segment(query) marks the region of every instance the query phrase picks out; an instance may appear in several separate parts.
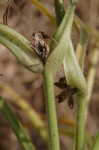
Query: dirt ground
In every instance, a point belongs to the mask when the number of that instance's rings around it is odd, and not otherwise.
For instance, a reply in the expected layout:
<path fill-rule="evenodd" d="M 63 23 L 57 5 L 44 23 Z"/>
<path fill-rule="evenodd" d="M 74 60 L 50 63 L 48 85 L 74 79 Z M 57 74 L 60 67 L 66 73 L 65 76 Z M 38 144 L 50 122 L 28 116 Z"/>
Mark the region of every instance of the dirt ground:
<path fill-rule="evenodd" d="M 43 90 L 42 86 L 43 80 L 41 75 L 39 74 L 34 74 L 30 72 L 21 65 L 16 59 L 4 46 L 0 45 L 0 74 L 2 74 L 2 76 L 0 76 L 0 84 L 3 85 L 11 87 L 16 93 L 28 101 L 35 110 L 41 114 L 45 114 L 44 103 Z M 56 26 L 52 24 L 48 18 L 39 12 L 39 11 L 36 7 L 32 5 L 30 0 L 15 0 L 16 4 L 12 4 L 8 15 L 8 25 L 23 35 L 28 39 L 31 41 L 32 39 L 32 33 L 38 31 L 43 31 L 47 33 L 50 37 L 55 32 L 56 28 Z M 99 76 L 98 66 L 96 76 L 94 88 L 91 100 L 89 107 L 88 119 L 87 128 L 91 135 L 95 135 L 97 133 L 99 126 L 99 99 L 98 101 L 99 96 L 98 92 L 99 88 L 98 79 L 99 81 Z M 99 29 L 99 22 L 97 18 L 98 18 L 99 14 L 99 4 L 98 0 L 94 0 L 94 5 L 92 4 L 91 0 L 80 0 L 80 1 L 77 7 L 76 13 L 82 18 L 84 22 L 88 23 L 98 29 Z M 7 150 L 5 149 L 13 150 L 11 149 L 16 150 L 21 149 L 12 131 L 2 115 L 0 113 L 0 133 L 0 150 Z M 75 119 L 74 115 L 75 109 L 75 108 L 71 110 L 68 106 L 66 101 L 65 101 L 60 104 L 57 104 L 58 115 L 59 119 L 59 121 L 62 116 L 66 116 L 68 121 L 68 119 L 74 121 Z M 40 138 L 35 132 L 33 129 L 30 129 L 31 133 L 31 136 L 38 149 L 43 150 L 47 149 L 46 145 L 44 143 Z M 62 150 L 70 149 L 70 143 L 72 143 L 71 139 L 64 136 L 62 136 L 61 139 Z M 53 15 L 55 15 L 54 10 L 54 0 L 42 0 L 42 2 L 50 11 Z M 13 98 L 10 93 L 0 88 L 0 95 L 4 96 L 11 105 L 11 99 Z M 14 109 L 20 117 L 23 123 L 25 119 L 28 120 L 20 109 L 13 104 L 12 103 Z M 4 12 L 6 8 L 6 5 L 1 5 L 0 8 L 0 23 L 2 23 L 2 17 Z M 65 5 L 67 4 L 67 0 L 65 0 Z M 60 121 L 60 125 L 61 127 L 61 123 Z"/>

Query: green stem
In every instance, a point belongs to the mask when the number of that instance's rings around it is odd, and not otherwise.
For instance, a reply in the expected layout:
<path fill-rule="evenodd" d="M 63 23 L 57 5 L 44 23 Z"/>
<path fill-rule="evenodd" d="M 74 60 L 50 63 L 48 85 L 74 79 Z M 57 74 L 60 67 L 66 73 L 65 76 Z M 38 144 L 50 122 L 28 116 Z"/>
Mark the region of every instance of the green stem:
<path fill-rule="evenodd" d="M 61 23 L 63 18 L 65 14 L 64 5 L 64 1 L 62 0 L 55 0 L 55 9 L 57 22 L 58 25 Z"/>
<path fill-rule="evenodd" d="M 55 100 L 54 91 L 53 76 L 51 72 L 48 72 L 45 68 L 44 77 L 44 82 L 46 83 L 44 83 L 46 95 L 46 108 L 48 116 L 48 122 L 49 138 L 49 144 L 50 144 L 49 146 L 50 150 L 60 150 L 59 137 L 58 133 L 57 120 L 56 113 Z"/>
<path fill-rule="evenodd" d="M 24 130 L 23 126 L 21 124 L 17 118 L 13 113 L 11 109 L 8 105 L 7 103 L 6 105 L 6 103 L 2 97 L 0 97 L 0 110 L 8 121 L 9 121 L 9 123 L 15 134 L 21 145 L 24 149 L 25 150 L 35 150 L 35 148 L 31 142 L 29 138 Z"/>
<path fill-rule="evenodd" d="M 89 70 L 87 79 L 88 81 L 87 80 L 88 88 L 88 102 L 90 100 L 92 93 L 94 83 L 96 72 L 96 67 L 99 57 L 99 49 L 98 48 L 94 48 L 91 55 L 91 64 L 92 62 L 91 66 L 92 65 L 90 69 Z M 99 148 L 99 133 L 98 133 L 95 140 L 94 139 L 95 142 L 92 148 L 92 150 L 98 150 Z"/>
<path fill-rule="evenodd" d="M 96 137 L 95 142 L 93 146 L 92 150 L 99 150 L 99 132 Z"/>
<path fill-rule="evenodd" d="M 75 150 L 83 150 L 84 146 L 85 134 L 85 127 L 87 116 L 88 103 L 87 99 L 88 101 L 87 95 L 84 95 L 80 93 L 80 94 L 77 95 L 77 108 L 78 106 L 77 111 L 77 118 L 76 133 L 76 137 Z"/>
<path fill-rule="evenodd" d="M 71 86 L 76 87 L 78 90 L 78 94 L 76 96 L 77 106 L 78 104 L 77 109 L 77 120 L 76 131 L 75 150 L 81 150 L 83 149 L 85 133 L 84 134 L 85 130 L 86 117 L 87 113 L 88 103 L 87 95 L 86 84 L 84 77 L 78 64 L 74 53 L 73 47 L 71 41 L 70 42 L 69 47 L 67 49 L 65 58 L 64 63 L 64 67 L 66 75 L 67 83 Z"/>

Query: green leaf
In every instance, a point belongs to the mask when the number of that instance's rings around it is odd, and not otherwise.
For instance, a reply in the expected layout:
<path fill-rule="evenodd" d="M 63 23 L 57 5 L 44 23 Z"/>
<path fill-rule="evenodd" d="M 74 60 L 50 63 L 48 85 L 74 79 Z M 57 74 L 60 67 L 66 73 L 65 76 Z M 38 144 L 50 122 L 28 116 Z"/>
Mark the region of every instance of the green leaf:
<path fill-rule="evenodd" d="M 46 71 L 47 70 L 47 68 L 50 73 L 51 71 L 54 76 L 55 74 L 60 67 L 63 61 L 65 56 L 66 50 L 68 47 L 68 39 L 69 39 L 71 35 L 72 23 L 73 23 L 74 9 L 75 7 L 71 5 L 68 8 L 68 9 L 61 24 L 60 25 L 55 35 L 54 34 L 54 38 L 56 41 L 56 43 L 55 42 L 54 43 L 52 38 L 52 40 L 50 48 L 51 46 L 51 53 L 48 58 L 45 67 Z M 56 44 L 57 42 L 58 44 L 57 43 L 57 47 Z"/>
<path fill-rule="evenodd" d="M 2 24 L 0 24 L 0 43 L 7 47 L 11 53 L 15 55 L 18 60 L 28 69 L 33 72 L 35 72 L 39 73 L 43 72 L 43 65 L 39 58 L 38 57 L 35 53 L 33 49 L 31 47 L 31 43 L 25 38 L 23 36 L 12 29 Z"/>

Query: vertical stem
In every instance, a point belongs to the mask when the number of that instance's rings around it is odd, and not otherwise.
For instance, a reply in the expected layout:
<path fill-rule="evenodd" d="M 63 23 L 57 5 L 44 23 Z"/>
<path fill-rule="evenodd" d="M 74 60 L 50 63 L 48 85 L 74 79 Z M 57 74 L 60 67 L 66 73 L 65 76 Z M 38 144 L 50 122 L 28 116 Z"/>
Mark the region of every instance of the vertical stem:
<path fill-rule="evenodd" d="M 84 140 L 85 136 L 85 127 L 87 116 L 88 103 L 88 99 L 87 95 L 84 94 L 84 96 L 81 92 L 81 94 L 78 94 L 77 97 L 77 102 L 78 106 L 77 111 L 77 118 L 76 133 L 76 137 L 75 150 L 83 150 L 84 148 L 84 142 L 85 138 Z"/>
<path fill-rule="evenodd" d="M 75 96 L 77 103 L 77 114 L 76 112 L 77 116 L 76 131 L 75 146 L 75 150 L 83 150 L 84 141 L 85 133 L 84 134 L 85 130 L 85 127 L 87 111 L 88 105 L 87 92 L 86 83 L 82 73 L 77 63 L 76 58 L 74 54 L 74 53 L 71 41 L 70 40 L 69 48 L 67 49 L 65 58 L 64 65 L 66 76 L 68 78 L 66 78 L 70 85 L 78 88 L 78 92 L 76 98 Z M 75 68 L 74 66 L 75 64 Z"/>
<path fill-rule="evenodd" d="M 46 108 L 48 116 L 48 122 L 49 138 L 49 144 L 50 144 L 49 146 L 50 150 L 60 150 L 59 137 L 57 124 L 56 109 L 55 103 L 54 88 L 53 79 L 53 75 L 47 71 L 46 70 L 45 68 L 44 77 L 44 82 L 46 83 L 44 83 L 46 95 Z"/>
<path fill-rule="evenodd" d="M 62 0 L 55 0 L 55 9 L 57 22 L 58 25 L 61 23 L 65 13 L 64 6 L 64 1 Z"/>
<path fill-rule="evenodd" d="M 99 150 L 99 133 L 98 133 L 95 140 L 94 139 L 95 142 L 92 148 L 92 150 Z"/>

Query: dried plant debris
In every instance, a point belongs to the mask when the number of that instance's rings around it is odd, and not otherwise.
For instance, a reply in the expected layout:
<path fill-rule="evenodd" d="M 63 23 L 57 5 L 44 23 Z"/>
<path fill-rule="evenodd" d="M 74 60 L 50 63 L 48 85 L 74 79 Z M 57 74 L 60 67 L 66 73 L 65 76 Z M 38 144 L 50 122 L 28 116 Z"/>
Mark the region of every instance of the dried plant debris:
<path fill-rule="evenodd" d="M 78 91 L 76 88 L 73 88 L 68 85 L 67 86 L 66 79 L 67 78 L 63 77 L 61 78 L 60 78 L 58 82 L 55 83 L 55 84 L 58 88 L 62 89 L 62 92 L 58 95 L 56 96 L 58 100 L 59 103 L 63 102 L 65 99 L 68 99 L 68 106 L 72 109 L 74 105 L 74 101 L 73 98 L 74 94 Z"/>

